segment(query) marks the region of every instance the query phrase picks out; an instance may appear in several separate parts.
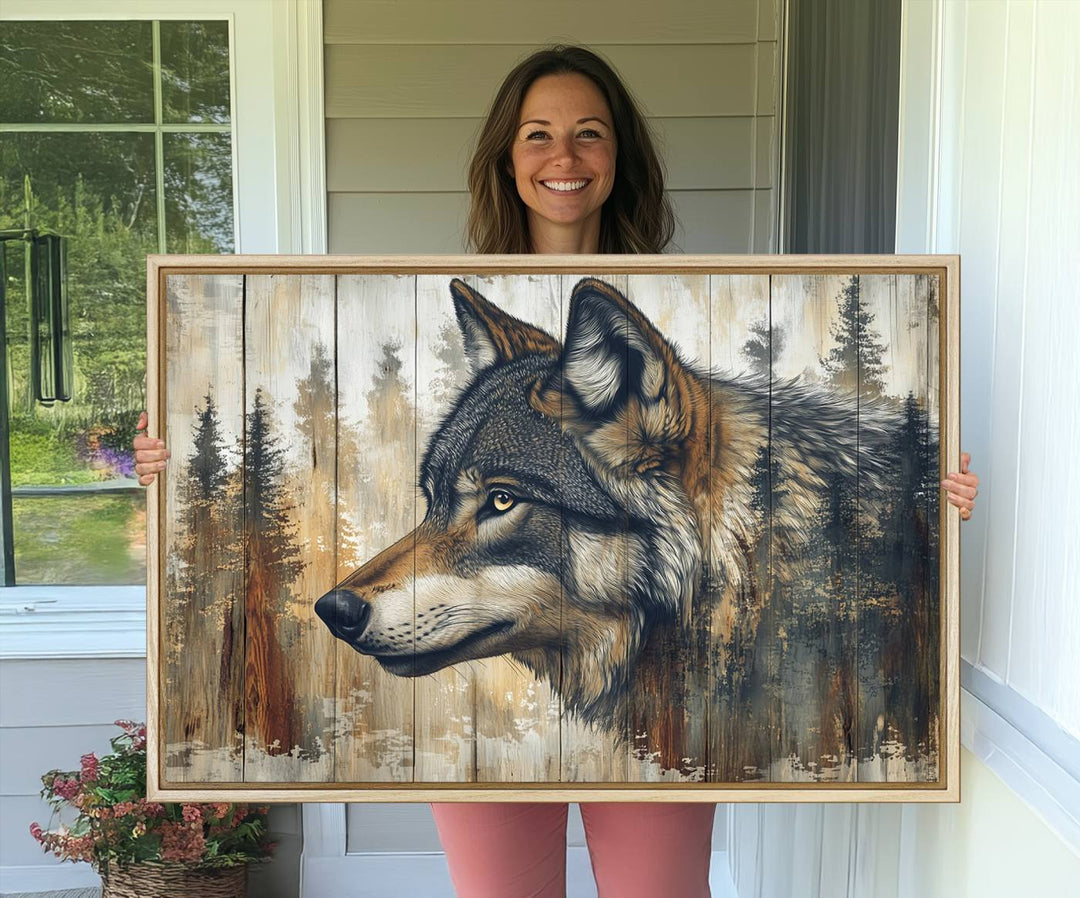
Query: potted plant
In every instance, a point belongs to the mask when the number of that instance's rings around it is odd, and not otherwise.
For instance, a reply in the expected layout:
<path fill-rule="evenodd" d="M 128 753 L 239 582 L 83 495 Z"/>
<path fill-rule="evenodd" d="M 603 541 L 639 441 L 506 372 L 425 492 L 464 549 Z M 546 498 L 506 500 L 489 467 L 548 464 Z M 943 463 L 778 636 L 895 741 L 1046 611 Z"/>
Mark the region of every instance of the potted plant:
<path fill-rule="evenodd" d="M 146 726 L 122 719 L 115 723 L 123 732 L 110 741 L 114 752 L 99 758 L 92 753 L 82 756 L 80 771 L 52 770 L 42 776 L 42 796 L 53 807 L 53 823 L 59 813 L 75 811 L 75 821 L 46 831 L 35 821 L 29 831 L 45 850 L 64 860 L 89 862 L 102 877 L 104 898 L 144 898 L 151 895 L 161 898 L 242 898 L 246 892 L 247 864 L 269 860 L 274 846 L 268 839 L 267 808 L 226 802 L 166 804 L 146 800 Z"/>

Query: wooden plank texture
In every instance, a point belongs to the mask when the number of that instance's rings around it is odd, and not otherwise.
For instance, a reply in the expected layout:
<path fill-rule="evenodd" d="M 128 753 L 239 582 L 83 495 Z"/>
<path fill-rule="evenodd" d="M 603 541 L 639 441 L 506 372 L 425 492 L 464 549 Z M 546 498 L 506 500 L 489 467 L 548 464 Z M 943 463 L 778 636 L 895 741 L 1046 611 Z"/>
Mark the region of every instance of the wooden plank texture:
<path fill-rule="evenodd" d="M 565 708 L 561 740 L 562 757 L 560 779 L 566 782 L 630 782 L 634 780 L 630 764 L 633 741 L 631 737 L 628 714 L 624 711 L 622 717 L 625 722 L 618 722 L 610 729 L 591 723 L 570 708 Z M 578 546 L 568 545 L 567 555 L 564 559 L 564 582 L 576 579 L 571 553 L 577 554 L 583 577 L 603 574 L 618 584 L 626 584 L 628 580 L 626 534 L 618 533 L 608 539 L 580 540 Z M 572 294 L 575 286 L 591 273 L 584 272 L 562 274 L 558 278 L 564 312 L 561 338 L 565 342 L 567 336 L 565 323 L 569 317 Z M 588 643 L 576 632 L 572 638 L 568 632 L 563 663 L 564 671 L 570 668 L 570 652 L 594 650 L 581 648 Z M 624 275 L 607 275 L 603 279 L 625 295 L 628 278 Z M 573 612 L 564 586 L 564 620 L 570 620 Z M 619 661 L 627 657 L 624 640 L 622 652 L 613 649 L 612 653 Z M 564 386 L 561 414 L 565 419 L 568 413 Z M 564 530 L 570 527 L 569 514 L 564 514 Z M 575 687 L 566 677 L 565 689 L 569 691 Z M 623 593 L 626 585 L 616 588 Z M 567 544 L 572 539 L 568 533 Z"/>
<path fill-rule="evenodd" d="M 167 507 L 177 512 L 165 516 L 166 584 L 171 601 L 164 610 L 162 702 L 178 712 L 167 715 L 165 765 L 168 776 L 182 782 L 242 779 L 241 736 L 245 721 L 243 690 L 244 634 L 241 447 L 243 428 L 243 276 L 177 275 L 170 276 L 166 296 L 166 381 L 165 426 L 174 463 L 164 481 Z"/>
<path fill-rule="evenodd" d="M 336 576 L 336 419 L 333 364 L 335 340 L 335 283 L 331 275 L 254 275 L 247 277 L 245 317 L 245 386 L 247 415 L 245 431 L 245 481 L 246 533 L 245 780 L 250 782 L 291 780 L 325 782 L 333 775 L 333 716 L 329 699 L 334 693 L 335 638 L 314 614 L 314 601 L 334 585 Z"/>
<path fill-rule="evenodd" d="M 712 473 L 715 497 L 710 510 L 710 522 L 717 529 L 709 545 L 709 583 L 712 590 L 708 638 L 708 682 L 713 690 L 707 712 L 709 781 L 769 781 L 778 725 L 778 658 L 774 641 L 782 631 L 784 622 L 778 619 L 771 586 L 771 504 L 769 500 L 769 403 L 767 391 L 734 398 L 726 387 L 715 390 L 709 437 L 717 443 L 710 456 L 725 460 Z M 770 280 L 767 275 L 710 275 L 710 370 L 725 383 L 755 380 L 768 388 L 773 347 L 770 328 Z M 755 513 L 747 523 L 746 537 L 754 540 L 755 552 L 738 588 L 731 581 L 741 575 L 738 567 L 729 562 L 732 539 L 722 527 L 739 501 Z M 746 446 L 747 451 L 730 452 L 732 439 Z"/>
<path fill-rule="evenodd" d="M 838 405 L 831 419 L 836 430 L 826 434 L 821 420 L 799 421 L 800 403 L 783 384 L 793 378 L 853 395 L 858 382 L 857 360 L 846 356 L 827 370 L 825 362 L 843 325 L 839 300 L 851 279 L 834 275 L 782 275 L 772 277 L 771 317 L 775 340 L 782 334 L 783 350 L 772 355 L 771 451 L 778 476 L 772 483 L 774 509 L 783 494 L 790 498 L 808 489 L 813 507 L 803 509 L 801 533 L 793 533 L 790 554 L 800 568 L 781 584 L 775 575 L 773 581 L 785 610 L 791 602 L 786 651 L 781 664 L 781 677 L 785 686 L 779 756 L 770 780 L 848 782 L 856 780 L 853 739 L 857 712 L 855 704 L 854 609 L 857 562 L 847 536 L 855 516 L 854 495 L 857 472 L 854 454 L 821 468 L 800 459 L 801 454 L 824 450 L 823 440 L 857 432 L 858 420 L 854 402 Z M 773 514 L 773 545 L 779 543 L 779 522 Z M 793 442 L 811 426 L 796 455 Z"/>
<path fill-rule="evenodd" d="M 559 777 L 562 706 L 554 683 L 549 679 L 536 677 L 525 665 L 507 655 L 469 664 L 476 678 L 476 700 L 477 782 L 557 781 Z M 501 310 L 554 336 L 562 329 L 562 297 L 559 290 L 560 276 L 523 275 L 495 277 L 467 277 L 466 282 Z M 502 597 L 490 594 L 486 601 L 499 602 Z M 488 473 L 499 474 L 496 466 Z"/>
<path fill-rule="evenodd" d="M 955 367 L 940 395 L 941 303 L 955 316 L 955 260 L 878 257 L 858 266 L 852 259 L 626 258 L 615 273 L 592 273 L 612 261 L 567 256 L 531 272 L 518 258 L 369 259 L 299 257 L 288 267 L 192 256 L 196 272 L 169 275 L 165 323 L 166 430 L 177 465 L 164 485 L 162 603 L 148 629 L 163 628 L 160 743 L 166 781 L 194 801 L 196 784 L 293 786 L 275 796 L 317 797 L 301 784 L 342 784 L 331 794 L 377 800 L 529 800 L 526 784 L 545 784 L 548 800 L 667 800 L 664 783 L 689 800 L 956 800 L 954 670 L 941 653 L 957 641 L 955 514 L 940 515 L 938 430 L 955 442 Z M 317 599 L 395 542 L 402 550 L 365 580 L 385 647 L 411 639 L 419 676 L 396 675 L 334 635 L 313 610 Z M 429 653 L 467 643 L 483 620 L 516 625 L 494 654 L 448 664 Z M 485 354 L 484 333 L 517 360 L 512 336 L 542 354 L 523 406 L 505 358 Z M 487 509 L 500 478 L 522 490 L 514 514 Z M 622 700 L 596 715 L 580 697 L 615 683 Z M 558 346 L 526 325 L 577 348 L 556 368 Z M 630 636 L 634 619 L 647 622 L 640 645 Z"/>
<path fill-rule="evenodd" d="M 678 608 L 652 635 L 639 667 L 652 675 L 640 678 L 631 697 L 629 725 L 632 739 L 629 767 L 630 778 L 637 781 L 704 782 L 707 760 L 707 717 L 712 697 L 701 690 L 712 688 L 707 680 L 709 632 L 709 598 L 704 580 L 697 582 L 686 606 Z M 627 278 L 626 296 L 666 341 L 674 346 L 680 360 L 705 373 L 711 369 L 709 276 L 705 275 L 637 275 Z M 701 514 L 703 528 L 708 531 L 710 516 L 707 507 Z M 708 416 L 706 411 L 701 436 L 708 438 Z M 693 410 L 679 408 L 677 414 L 693 417 Z M 684 514 L 694 515 L 697 510 L 686 507 Z"/>
<path fill-rule="evenodd" d="M 416 680 L 415 701 L 415 782 L 475 782 L 477 778 L 476 720 L 478 680 L 477 663 L 463 663 L 444 668 Z M 441 274 L 416 276 L 416 433 L 418 466 L 440 421 L 466 384 L 467 364 L 449 288 L 450 276 Z M 417 490 L 415 519 L 419 525 L 427 511 L 425 498 Z M 419 483 L 418 467 L 411 482 Z"/>
<path fill-rule="evenodd" d="M 337 410 L 338 424 L 338 581 L 343 579 L 407 534 L 415 527 L 414 491 L 416 447 L 415 286 L 413 277 L 397 275 L 338 276 Z M 414 680 L 387 673 L 371 655 L 362 655 L 340 640 L 333 640 L 336 657 L 335 782 L 411 781 L 413 765 Z"/>

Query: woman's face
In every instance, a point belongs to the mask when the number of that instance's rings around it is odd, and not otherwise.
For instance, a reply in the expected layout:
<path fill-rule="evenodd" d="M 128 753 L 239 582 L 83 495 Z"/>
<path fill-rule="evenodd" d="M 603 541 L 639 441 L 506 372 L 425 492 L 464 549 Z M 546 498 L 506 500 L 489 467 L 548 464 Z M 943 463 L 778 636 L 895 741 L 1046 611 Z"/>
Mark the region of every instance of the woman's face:
<path fill-rule="evenodd" d="M 578 74 L 558 74 L 539 77 L 529 88 L 522 103 L 511 151 L 512 172 L 519 195 L 526 206 L 531 238 L 535 244 L 542 232 L 594 231 L 598 236 L 601 209 L 612 190 L 617 149 L 612 115 L 600 90 L 588 77 Z"/>

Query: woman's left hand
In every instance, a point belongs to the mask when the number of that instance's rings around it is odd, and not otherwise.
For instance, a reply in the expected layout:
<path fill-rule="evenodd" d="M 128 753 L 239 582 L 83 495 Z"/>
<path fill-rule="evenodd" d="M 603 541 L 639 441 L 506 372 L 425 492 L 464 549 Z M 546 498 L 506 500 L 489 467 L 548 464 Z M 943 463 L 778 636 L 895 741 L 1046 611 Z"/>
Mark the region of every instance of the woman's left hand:
<path fill-rule="evenodd" d="M 978 493 L 979 478 L 976 474 L 969 472 L 970 453 L 961 453 L 961 469 L 959 473 L 951 472 L 947 475 L 947 479 L 940 481 L 941 485 L 947 492 L 948 501 L 959 508 L 961 520 L 965 521 L 971 518 L 974 505 L 974 500 Z"/>

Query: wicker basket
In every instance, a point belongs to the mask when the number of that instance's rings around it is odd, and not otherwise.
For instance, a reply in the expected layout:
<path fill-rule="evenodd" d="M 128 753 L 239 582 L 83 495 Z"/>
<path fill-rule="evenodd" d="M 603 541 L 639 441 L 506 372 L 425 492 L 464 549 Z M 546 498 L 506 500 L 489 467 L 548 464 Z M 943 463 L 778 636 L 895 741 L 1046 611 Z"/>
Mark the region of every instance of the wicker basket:
<path fill-rule="evenodd" d="M 242 865 L 214 870 L 199 870 L 183 864 L 173 863 L 137 863 L 123 870 L 117 867 L 102 875 L 102 898 L 245 898 L 248 866 Z"/>

